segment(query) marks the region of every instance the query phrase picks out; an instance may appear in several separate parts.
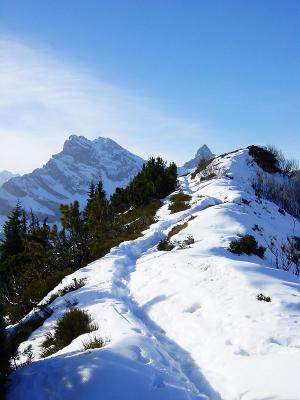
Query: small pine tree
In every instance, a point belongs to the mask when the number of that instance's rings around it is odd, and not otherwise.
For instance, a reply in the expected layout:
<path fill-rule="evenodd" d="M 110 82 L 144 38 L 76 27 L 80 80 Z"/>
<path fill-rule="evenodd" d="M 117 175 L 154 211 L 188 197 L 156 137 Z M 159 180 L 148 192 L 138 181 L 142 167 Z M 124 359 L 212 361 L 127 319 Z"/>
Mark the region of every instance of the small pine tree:
<path fill-rule="evenodd" d="M 20 203 L 18 202 L 15 208 L 11 212 L 6 222 L 3 227 L 4 239 L 0 245 L 0 249 L 1 259 L 2 259 L 19 254 L 24 250 L 22 240 L 22 234 L 26 233 L 27 229 L 26 224 L 26 216 L 25 212 L 22 208 Z"/>

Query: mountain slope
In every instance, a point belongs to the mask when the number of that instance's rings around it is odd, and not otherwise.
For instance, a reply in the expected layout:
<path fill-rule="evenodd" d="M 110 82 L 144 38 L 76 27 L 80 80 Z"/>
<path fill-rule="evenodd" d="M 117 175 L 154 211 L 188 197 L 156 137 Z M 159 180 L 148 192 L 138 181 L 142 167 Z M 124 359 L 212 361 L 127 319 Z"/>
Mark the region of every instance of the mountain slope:
<path fill-rule="evenodd" d="M 14 177 L 16 177 L 19 175 L 6 170 L 2 170 L 4 171 L 0 171 L 0 187 L 6 182 L 10 179 Z"/>
<path fill-rule="evenodd" d="M 66 302 L 60 297 L 52 304 L 55 313 L 21 347 L 32 344 L 36 360 L 29 366 L 13 374 L 9 399 L 97 399 L 101 396 L 106 399 L 252 399 L 299 399 L 300 387 L 297 367 L 300 361 L 300 315 L 299 298 L 300 282 L 298 277 L 272 267 L 272 256 L 267 250 L 265 259 L 244 255 L 238 256 L 228 252 L 229 242 L 239 234 L 250 233 L 264 246 L 264 238 L 276 237 L 279 244 L 289 234 L 300 235 L 300 224 L 287 214 L 282 216 L 275 204 L 257 198 L 252 188 L 252 180 L 258 168 L 245 149 L 215 159 L 212 164 L 217 177 L 201 182 L 198 175 L 194 180 L 189 176 L 181 178 L 181 188 L 192 197 L 190 209 L 170 215 L 168 198 L 157 214 L 158 220 L 137 240 L 123 243 L 109 254 L 66 278 L 53 292 L 64 286 L 74 278 L 87 277 L 87 284 L 76 292 L 65 295 L 65 299 L 77 298 L 79 308 L 87 309 L 99 326 L 98 334 L 111 339 L 105 348 L 82 353 L 82 344 L 90 334 L 83 335 L 55 355 L 43 360 L 38 359 L 39 347 L 47 331 L 52 328 L 66 308 Z M 192 234 L 196 243 L 181 251 L 178 246 L 170 252 L 158 252 L 156 244 L 176 225 L 186 222 L 187 226 L 172 239 L 181 240 Z M 256 297 L 261 292 L 272 297 L 272 303 L 259 302 Z M 263 236 L 252 230 L 255 224 L 259 225 Z"/>
<path fill-rule="evenodd" d="M 43 167 L 23 176 L 12 179 L 0 188 L 0 216 L 4 219 L 19 199 L 26 210 L 32 210 L 41 217 L 49 216 L 49 222 L 58 221 L 58 208 L 61 203 L 68 203 L 77 199 L 81 205 L 85 203 L 89 186 L 92 181 L 96 183 L 101 179 L 108 195 L 114 192 L 116 187 L 123 187 L 139 172 L 144 160 L 126 150 L 110 139 L 101 137 L 91 141 L 82 136 L 72 135 L 65 143 L 62 152 L 53 156 Z"/>

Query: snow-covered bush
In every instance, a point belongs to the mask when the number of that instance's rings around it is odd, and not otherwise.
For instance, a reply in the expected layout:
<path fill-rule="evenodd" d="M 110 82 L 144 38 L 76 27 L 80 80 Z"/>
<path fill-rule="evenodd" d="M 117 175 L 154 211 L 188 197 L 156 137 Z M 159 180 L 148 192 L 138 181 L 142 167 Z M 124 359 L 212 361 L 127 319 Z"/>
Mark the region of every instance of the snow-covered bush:
<path fill-rule="evenodd" d="M 253 187 L 257 196 L 261 197 L 273 202 L 279 206 L 279 208 L 286 211 L 293 216 L 299 219 L 300 217 L 300 182 L 299 178 L 293 177 L 295 178 L 286 177 L 280 180 L 271 175 L 267 173 L 262 172 L 258 172 L 253 182 Z"/>
<path fill-rule="evenodd" d="M 97 329 L 97 325 L 93 323 L 90 315 L 85 311 L 75 308 L 66 312 L 57 322 L 54 329 L 53 333 L 49 332 L 46 334 L 46 338 L 42 344 L 42 351 L 41 356 L 46 357 L 57 352 L 59 350 L 65 347 L 71 343 L 75 339 L 79 336 L 85 333 L 91 332 Z"/>
<path fill-rule="evenodd" d="M 178 242 L 179 249 L 185 249 L 190 247 L 190 245 L 195 243 L 194 237 L 191 235 L 187 235 L 189 236 L 182 241 Z"/>
<path fill-rule="evenodd" d="M 264 257 L 265 249 L 263 246 L 258 246 L 258 244 L 255 238 L 251 235 L 244 235 L 238 239 L 231 242 L 229 247 L 229 251 L 231 252 L 239 255 L 244 253 L 248 255 L 254 254 L 262 258 Z"/>
<path fill-rule="evenodd" d="M 287 237 L 287 240 L 284 242 L 278 243 L 275 236 L 268 239 L 265 236 L 264 239 L 269 250 L 274 257 L 274 263 L 276 268 L 281 269 L 285 271 L 292 271 L 296 275 L 300 275 L 300 237 L 295 236 Z"/>

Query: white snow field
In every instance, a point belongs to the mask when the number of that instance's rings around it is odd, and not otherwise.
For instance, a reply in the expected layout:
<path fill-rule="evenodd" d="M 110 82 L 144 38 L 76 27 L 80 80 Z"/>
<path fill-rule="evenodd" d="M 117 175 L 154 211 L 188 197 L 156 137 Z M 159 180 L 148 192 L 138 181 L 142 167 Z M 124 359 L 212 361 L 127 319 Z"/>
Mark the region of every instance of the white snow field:
<path fill-rule="evenodd" d="M 239 234 L 252 233 L 261 245 L 265 245 L 264 239 L 274 235 L 279 244 L 289 235 L 300 235 L 300 224 L 289 215 L 280 214 L 276 205 L 267 201 L 257 199 L 251 185 L 253 177 L 258 168 L 245 149 L 215 159 L 213 163 L 219 170 L 219 177 L 200 183 L 199 175 L 193 180 L 190 175 L 180 178 L 182 190 L 192 196 L 191 209 L 173 214 L 168 211 L 168 198 L 157 214 L 157 221 L 139 239 L 121 244 L 107 255 L 67 277 L 52 293 L 71 282 L 73 278 L 88 278 L 84 287 L 57 299 L 52 304 L 55 313 L 20 346 L 33 345 L 34 359 L 30 365 L 12 374 L 8 400 L 84 399 L 127 400 L 235 399 L 252 400 L 300 400 L 300 278 L 291 273 L 275 269 L 271 254 L 268 250 L 263 260 L 256 256 L 234 255 L 227 250 L 230 241 Z M 100 327 L 98 331 L 78 337 L 68 347 L 45 359 L 39 359 L 40 345 L 46 334 L 66 309 L 65 298 L 78 300 L 77 307 L 87 310 Z M 175 242 L 192 234 L 196 242 L 186 249 L 176 248 L 169 252 L 157 251 L 156 245 L 175 225 L 186 221 L 188 226 L 172 238 Z M 107 338 L 109 343 L 101 349 L 82 351 L 83 343 L 96 335 Z M 256 296 L 262 292 L 273 300 L 269 303 L 257 300 Z M 262 234 L 252 230 L 254 224 L 260 225 Z"/>

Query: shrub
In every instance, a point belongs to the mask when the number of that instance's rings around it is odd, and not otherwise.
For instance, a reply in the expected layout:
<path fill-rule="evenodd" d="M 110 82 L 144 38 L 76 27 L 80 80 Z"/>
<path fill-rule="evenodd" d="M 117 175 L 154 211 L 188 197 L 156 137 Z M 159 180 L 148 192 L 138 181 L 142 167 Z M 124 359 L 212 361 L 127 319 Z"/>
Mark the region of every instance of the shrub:
<path fill-rule="evenodd" d="M 280 172 L 279 164 L 275 153 L 270 150 L 266 148 L 258 146 L 253 145 L 248 147 L 249 151 L 249 155 L 252 156 L 257 165 L 265 171 L 269 173 L 273 173 Z"/>
<path fill-rule="evenodd" d="M 55 353 L 70 344 L 71 342 L 79 336 L 85 333 L 91 332 L 97 329 L 97 326 L 93 323 L 91 318 L 89 314 L 85 311 L 75 308 L 67 311 L 57 322 L 53 333 L 48 332 L 44 341 L 41 346 L 43 350 L 41 354 L 42 358 Z"/>
<path fill-rule="evenodd" d="M 191 199 L 191 196 L 187 194 L 182 192 L 179 192 L 170 196 L 170 200 L 173 202 L 188 201 L 192 200 Z"/>
<path fill-rule="evenodd" d="M 87 278 L 82 278 L 78 280 L 75 278 L 74 278 L 72 283 L 69 284 L 64 287 L 57 292 L 52 294 L 49 298 L 42 306 L 51 304 L 55 299 L 73 291 L 77 290 L 85 285 Z"/>
<path fill-rule="evenodd" d="M 188 235 L 188 237 L 182 241 L 180 242 L 178 242 L 179 249 L 185 249 L 191 247 L 189 246 L 195 242 L 195 241 L 192 235 Z"/>
<path fill-rule="evenodd" d="M 166 239 L 162 239 L 157 246 L 157 250 L 162 251 L 170 251 L 175 247 L 174 245 L 169 239 L 165 238 Z"/>
<path fill-rule="evenodd" d="M 189 201 L 190 201 L 192 197 L 189 195 L 182 192 L 180 192 L 170 196 L 171 203 L 168 208 L 171 212 L 171 214 L 189 209 L 190 207 Z"/>
<path fill-rule="evenodd" d="M 83 346 L 84 350 L 88 350 L 98 348 L 103 348 L 101 347 L 105 346 L 106 342 L 105 340 L 96 336 L 95 336 L 88 341 L 83 343 Z"/>
<path fill-rule="evenodd" d="M 262 258 L 264 257 L 265 249 L 264 247 L 260 246 L 258 246 L 258 244 L 255 238 L 251 235 L 245 235 L 240 238 L 240 239 L 232 241 L 230 244 L 229 249 L 230 252 L 240 255 L 240 254 L 244 253 L 248 255 L 254 254 Z"/>
<path fill-rule="evenodd" d="M 285 158 L 284 154 L 273 146 L 262 147 L 253 145 L 248 147 L 249 151 L 249 155 L 253 157 L 255 161 L 264 171 L 272 174 L 278 172 L 280 172 L 287 176 L 292 176 L 296 173 L 298 169 L 298 165 L 297 161 L 293 160 L 289 160 Z"/>
<path fill-rule="evenodd" d="M 278 181 L 274 177 L 262 172 L 258 172 L 254 180 L 252 185 L 256 195 L 263 198 L 273 202 L 279 206 L 279 212 L 283 214 L 285 211 L 295 217 L 299 219 L 300 217 L 300 180 L 296 178 L 290 178 L 286 177 L 285 179 Z"/>
<path fill-rule="evenodd" d="M 171 214 L 176 213 L 182 211 L 184 211 L 190 208 L 190 204 L 186 202 L 177 202 L 169 205 L 168 209 L 170 210 Z"/>
<path fill-rule="evenodd" d="M 262 293 L 261 293 L 257 295 L 257 300 L 261 301 L 270 302 L 271 302 L 271 298 L 270 296 L 266 296 Z"/>
<path fill-rule="evenodd" d="M 43 325 L 44 321 L 52 314 L 52 310 L 46 306 L 41 312 L 37 313 L 32 317 L 26 321 L 18 324 L 15 328 L 13 332 L 7 336 L 4 345 L 2 344 L 6 355 L 10 358 L 11 362 L 11 370 L 23 367 L 24 366 L 31 362 L 32 356 L 32 350 L 30 345 L 23 352 L 17 351 L 20 344 L 28 339 L 32 333 L 34 331 Z M 27 360 L 21 364 L 19 362 L 20 358 Z"/>
<path fill-rule="evenodd" d="M 170 239 L 171 239 L 171 237 L 177 234 L 182 230 L 186 228 L 188 226 L 188 222 L 184 222 L 183 224 L 179 224 L 173 227 L 169 233 L 168 232 L 167 238 Z"/>

